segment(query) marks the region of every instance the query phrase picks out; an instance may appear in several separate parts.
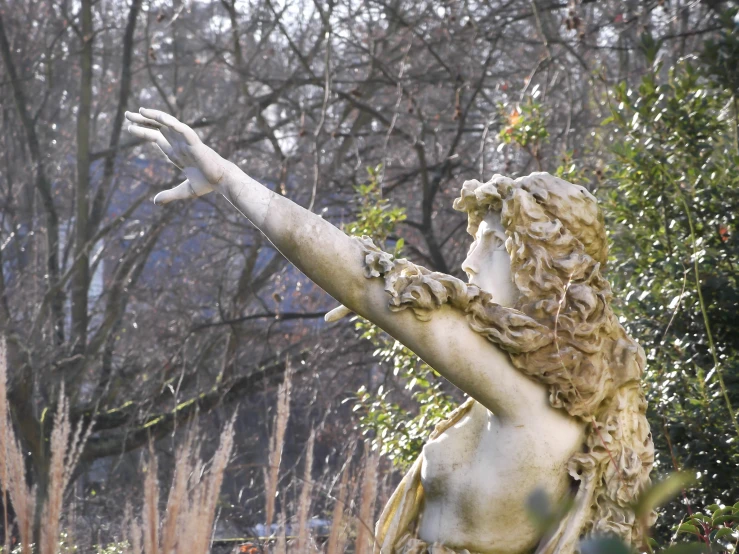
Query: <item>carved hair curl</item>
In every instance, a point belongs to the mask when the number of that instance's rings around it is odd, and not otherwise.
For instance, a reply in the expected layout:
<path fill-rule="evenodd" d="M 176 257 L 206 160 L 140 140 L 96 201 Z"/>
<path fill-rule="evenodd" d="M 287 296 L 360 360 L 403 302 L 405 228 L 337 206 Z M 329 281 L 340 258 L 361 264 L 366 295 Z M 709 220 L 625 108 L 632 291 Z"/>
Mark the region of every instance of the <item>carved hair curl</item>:
<path fill-rule="evenodd" d="M 641 379 L 645 363 L 644 351 L 624 330 L 610 307 L 612 295 L 609 283 L 600 273 L 607 260 L 607 241 L 603 220 L 595 198 L 585 189 L 543 172 L 514 180 L 497 175 L 485 184 L 475 180 L 465 182 L 453 207 L 468 214 L 468 232 L 474 236 L 481 221 L 489 211 L 499 212 L 507 235 L 506 248 L 511 258 L 512 277 L 521 295 L 513 309 L 495 304 L 490 294 L 449 275 L 435 273 L 404 260 L 394 260 L 364 239 L 367 276 L 383 276 L 393 310 L 411 309 L 422 320 L 444 303 L 465 311 L 470 327 L 509 353 L 513 366 L 548 387 L 550 404 L 587 423 L 584 448 L 568 461 L 568 472 L 579 483 L 574 508 L 553 533 L 541 540 L 536 553 L 573 552 L 580 538 L 590 534 L 612 534 L 631 544 L 640 544 L 643 528 L 635 519 L 632 504 L 649 483 L 654 454 Z"/>

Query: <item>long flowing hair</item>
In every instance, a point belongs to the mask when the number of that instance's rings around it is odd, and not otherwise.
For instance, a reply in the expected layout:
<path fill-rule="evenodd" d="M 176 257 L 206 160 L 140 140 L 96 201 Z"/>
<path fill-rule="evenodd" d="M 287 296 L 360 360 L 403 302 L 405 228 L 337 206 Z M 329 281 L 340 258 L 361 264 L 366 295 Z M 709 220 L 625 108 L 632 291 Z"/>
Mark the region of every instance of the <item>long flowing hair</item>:
<path fill-rule="evenodd" d="M 367 276 L 383 276 L 391 297 L 390 308 L 396 310 L 411 309 L 422 320 L 444 303 L 465 311 L 470 327 L 507 352 L 515 368 L 548 387 L 550 404 L 587 424 L 583 448 L 568 461 L 568 472 L 578 485 L 573 507 L 557 528 L 541 540 L 536 553 L 573 552 L 582 536 L 593 534 L 614 534 L 630 544 L 640 544 L 644 526 L 653 524 L 653 516 L 646 522 L 636 521 L 632 504 L 649 484 L 655 451 L 646 415 L 646 403 L 641 381 L 646 359 L 643 350 L 626 332 L 611 309 L 612 292 L 609 283 L 602 275 L 608 249 L 603 219 L 595 198 L 585 189 L 543 172 L 513 180 L 496 174 L 489 182 L 467 181 L 453 207 L 468 214 L 468 232 L 474 236 L 481 221 L 489 211 L 500 212 L 507 238 L 505 246 L 510 256 L 513 281 L 521 295 L 512 309 L 496 304 L 490 294 L 449 275 L 429 271 L 404 260 L 396 260 L 365 243 Z"/>

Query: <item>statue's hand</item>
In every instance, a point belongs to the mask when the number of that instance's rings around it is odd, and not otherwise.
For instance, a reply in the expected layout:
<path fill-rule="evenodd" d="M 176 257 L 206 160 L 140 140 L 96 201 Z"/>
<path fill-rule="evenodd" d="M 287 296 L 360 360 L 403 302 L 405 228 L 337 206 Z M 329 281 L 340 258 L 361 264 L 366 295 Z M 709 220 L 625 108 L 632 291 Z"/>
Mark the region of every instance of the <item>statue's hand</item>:
<path fill-rule="evenodd" d="M 154 200 L 155 204 L 161 205 L 175 200 L 202 196 L 218 188 L 225 172 L 226 162 L 222 157 L 202 142 L 194 130 L 174 117 L 161 111 L 141 108 L 138 113 L 126 112 L 126 118 L 132 123 L 127 130 L 134 136 L 156 144 L 169 160 L 173 164 L 183 171 L 187 179 L 179 185 L 171 189 L 157 194 Z"/>

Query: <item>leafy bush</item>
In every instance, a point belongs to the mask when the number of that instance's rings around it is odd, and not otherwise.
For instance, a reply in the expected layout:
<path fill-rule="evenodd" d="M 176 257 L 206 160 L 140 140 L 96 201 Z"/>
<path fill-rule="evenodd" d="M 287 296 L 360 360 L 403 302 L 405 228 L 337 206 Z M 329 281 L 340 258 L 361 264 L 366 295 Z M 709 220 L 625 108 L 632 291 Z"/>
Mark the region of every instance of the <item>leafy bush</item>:
<path fill-rule="evenodd" d="M 732 503 L 739 495 L 737 468 L 739 461 L 739 428 L 734 407 L 739 404 L 739 292 L 738 282 L 739 248 L 735 234 L 739 204 L 739 154 L 735 147 L 736 115 L 727 110 L 733 101 L 730 91 L 717 87 L 687 61 L 665 72 L 658 66 L 644 77 L 637 90 L 620 84 L 613 92 L 611 117 L 607 122 L 616 159 L 609 173 L 604 193 L 613 243 L 610 276 L 616 295 L 616 305 L 624 325 L 646 350 L 649 415 L 657 451 L 657 472 L 693 467 L 706 477 L 695 491 L 667 507 L 659 533 L 665 538 L 686 513 L 686 504 Z"/>
<path fill-rule="evenodd" d="M 735 550 L 731 542 L 735 542 L 737 531 L 734 527 L 739 521 L 739 502 L 731 506 L 721 506 L 714 504 L 708 507 L 710 514 L 698 513 L 691 514 L 677 529 L 677 533 L 685 533 L 694 537 L 699 541 L 711 546 L 712 552 Z"/>
<path fill-rule="evenodd" d="M 695 68 L 693 58 L 666 70 L 657 63 L 634 90 L 622 83 L 608 93 L 612 116 L 605 121 L 601 137 L 612 145 L 612 158 L 599 194 L 607 214 L 612 243 L 609 277 L 615 290 L 614 305 L 624 325 L 646 350 L 649 416 L 656 447 L 656 478 L 687 467 L 696 470 L 702 478 L 699 485 L 666 506 L 654 532 L 660 543 L 670 544 L 679 528 L 681 536 L 695 527 L 696 538 L 718 550 L 728 546 L 721 541 L 734 533 L 735 502 L 739 495 L 739 426 L 735 409 L 739 403 L 739 245 L 736 234 L 739 205 L 739 137 L 736 79 L 739 31 L 729 27 L 719 40 L 707 44 L 702 71 Z M 357 407 L 363 432 L 375 435 L 383 451 L 403 467 L 415 458 L 433 424 L 446 414 L 452 402 L 442 391 L 437 376 L 406 349 L 369 324 L 361 322 L 356 325 L 377 348 L 378 360 L 409 389 L 420 410 L 412 418 L 387 388 L 359 391 Z M 537 145 L 547 137 L 542 105 L 532 98 L 516 108 L 499 107 L 506 123 L 499 136 L 503 144 L 511 144 L 528 151 L 539 162 Z M 375 200 L 363 201 L 354 229 L 373 236 L 380 247 L 394 231 L 399 215 Z M 586 175 L 569 152 L 557 174 L 572 181 L 583 182 Z M 378 192 L 371 183 L 358 192 L 368 199 Z M 658 48 L 644 49 L 648 57 L 656 55 Z"/>
<path fill-rule="evenodd" d="M 454 407 L 452 399 L 442 390 L 442 378 L 407 348 L 374 325 L 363 319 L 356 319 L 356 327 L 362 338 L 370 341 L 375 347 L 374 355 L 379 367 L 388 369 L 388 379 L 375 390 L 371 390 L 364 386 L 357 392 L 354 408 L 358 415 L 358 425 L 363 435 L 369 438 L 375 447 L 401 469 L 408 467 L 420 453 L 422 447 L 431 429 L 445 418 Z M 403 240 L 394 238 L 398 223 L 405 219 L 405 211 L 401 208 L 393 208 L 387 199 L 382 198 L 381 189 L 378 179 L 380 168 L 368 169 L 368 182 L 356 188 L 358 210 L 355 221 L 344 227 L 347 233 L 357 236 L 370 236 L 377 245 L 385 251 L 393 241 L 393 254 L 399 258 L 403 251 Z"/>

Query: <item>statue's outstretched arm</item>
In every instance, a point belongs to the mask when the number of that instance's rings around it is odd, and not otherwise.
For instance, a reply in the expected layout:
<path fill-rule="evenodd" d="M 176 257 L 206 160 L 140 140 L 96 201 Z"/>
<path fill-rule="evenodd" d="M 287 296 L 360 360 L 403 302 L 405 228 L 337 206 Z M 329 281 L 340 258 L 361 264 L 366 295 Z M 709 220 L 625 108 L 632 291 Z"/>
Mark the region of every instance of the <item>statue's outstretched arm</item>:
<path fill-rule="evenodd" d="M 262 231 L 281 253 L 311 279 L 345 306 L 381 327 L 412 350 L 446 378 L 500 416 L 513 415 L 530 418 L 532 405 L 547 406 L 545 390 L 513 368 L 507 355 L 471 329 L 463 313 L 448 307 L 436 311 L 428 322 L 419 321 L 409 311 L 393 312 L 387 306 L 389 299 L 382 279 L 366 279 L 362 262 L 364 254 L 361 244 L 322 218 L 263 186 L 200 141 L 195 131 L 172 116 L 156 110 L 141 109 L 139 113 L 127 112 L 126 116 L 132 124 L 128 129 L 133 135 L 156 144 L 173 164 L 181 169 L 187 178 L 182 184 L 155 197 L 155 203 L 164 204 L 174 200 L 200 196 L 215 190 L 221 193 L 258 228 Z"/>

